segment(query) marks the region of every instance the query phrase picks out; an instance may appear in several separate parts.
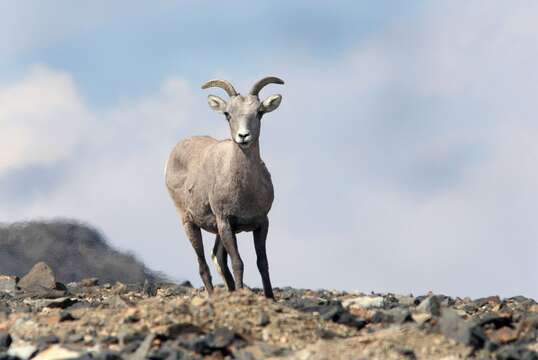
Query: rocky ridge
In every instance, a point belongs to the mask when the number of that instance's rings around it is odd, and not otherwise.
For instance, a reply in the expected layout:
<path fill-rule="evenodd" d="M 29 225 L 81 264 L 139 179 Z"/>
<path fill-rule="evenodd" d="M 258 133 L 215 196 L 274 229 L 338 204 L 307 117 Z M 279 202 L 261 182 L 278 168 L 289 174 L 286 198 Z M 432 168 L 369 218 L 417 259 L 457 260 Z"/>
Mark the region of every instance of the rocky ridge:
<path fill-rule="evenodd" d="M 112 282 L 119 281 L 127 283 L 136 282 L 142 282 L 146 279 L 153 281 L 161 281 L 165 279 L 163 275 L 148 268 L 132 254 L 114 248 L 102 233 L 90 225 L 74 220 L 55 219 L 51 220 L 29 221 L 13 223 L 0 223 L 0 274 L 10 274 L 22 277 L 36 262 L 44 261 L 54 269 L 57 280 L 66 283 L 94 276 L 98 277 L 104 282 Z"/>
<path fill-rule="evenodd" d="M 0 276 L 0 360 L 95 359 L 150 359 L 154 360 L 187 359 L 426 359 L 538 359 L 538 305 L 534 300 L 520 296 L 503 299 L 496 296 L 472 300 L 468 298 L 454 298 L 437 294 L 419 296 L 387 294 L 367 294 L 322 290 L 317 291 L 288 288 L 275 288 L 276 301 L 265 299 L 258 288 L 230 293 L 218 287 L 210 299 L 202 289 L 194 289 L 189 283 L 177 284 L 146 281 L 138 284 L 102 283 L 96 277 L 66 284 L 57 282 L 52 269 L 46 263 L 38 263 L 21 279 L 11 276 Z"/>

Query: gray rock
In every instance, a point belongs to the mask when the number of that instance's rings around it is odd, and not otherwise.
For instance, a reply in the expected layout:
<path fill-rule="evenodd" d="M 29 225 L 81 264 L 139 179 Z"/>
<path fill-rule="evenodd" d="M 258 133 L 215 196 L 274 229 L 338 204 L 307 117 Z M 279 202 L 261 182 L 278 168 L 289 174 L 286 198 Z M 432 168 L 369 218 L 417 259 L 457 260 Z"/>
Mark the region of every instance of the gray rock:
<path fill-rule="evenodd" d="M 60 338 L 58 336 L 54 335 L 49 335 L 47 336 L 43 336 L 38 338 L 37 341 L 37 346 L 40 351 L 41 351 L 53 344 L 57 344 L 60 342 Z"/>
<path fill-rule="evenodd" d="M 167 329 L 162 335 L 166 338 L 173 339 L 179 336 L 190 334 L 195 334 L 199 335 L 204 333 L 199 327 L 189 323 L 178 323 L 170 326 Z"/>
<path fill-rule="evenodd" d="M 114 308 L 118 308 L 129 307 L 133 305 L 131 301 L 126 298 L 121 296 L 122 295 L 114 295 L 104 301 L 111 307 Z"/>
<path fill-rule="evenodd" d="M 55 308 L 64 309 L 68 307 L 73 305 L 79 301 L 75 298 L 65 297 L 54 299 L 36 299 L 32 300 L 28 299 L 24 302 L 38 309 L 47 308 Z"/>
<path fill-rule="evenodd" d="M 420 312 L 428 313 L 434 316 L 440 316 L 441 314 L 441 302 L 439 298 L 435 295 L 431 295 L 426 298 L 417 306 L 416 310 Z"/>
<path fill-rule="evenodd" d="M 27 298 L 40 298 L 55 299 L 64 297 L 67 295 L 67 291 L 63 290 L 51 289 L 42 287 L 42 286 L 37 285 L 31 288 L 24 289 L 24 293 L 20 296 Z"/>
<path fill-rule="evenodd" d="M 86 278 L 77 283 L 78 286 L 83 287 L 90 287 L 97 286 L 99 283 L 99 279 L 95 277 L 90 277 L 92 278 Z"/>
<path fill-rule="evenodd" d="M 224 327 L 220 327 L 210 333 L 206 337 L 206 344 L 211 348 L 215 349 L 219 349 L 224 348 L 230 345 L 234 340 L 236 336 L 234 332 L 229 329 Z"/>
<path fill-rule="evenodd" d="M 496 360 L 538 360 L 538 353 L 523 346 L 511 345 L 513 346 L 507 346 L 502 348 L 496 355 Z"/>
<path fill-rule="evenodd" d="M 20 345 L 22 346 L 12 347 L 8 350 L 7 354 L 11 356 L 17 357 L 23 360 L 27 360 L 34 356 L 37 352 L 38 350 L 36 346 L 30 345 Z"/>
<path fill-rule="evenodd" d="M 359 307 L 367 309 L 376 308 L 382 308 L 384 305 L 384 298 L 381 296 L 376 296 L 372 297 L 368 296 L 360 296 L 358 297 L 350 298 L 343 301 L 342 303 L 344 307 L 349 308 Z"/>
<path fill-rule="evenodd" d="M 35 264 L 31 270 L 19 281 L 18 286 L 23 289 L 31 289 L 36 287 L 40 287 L 48 289 L 56 289 L 56 281 L 55 276 L 53 271 L 45 262 L 40 262 Z"/>
<path fill-rule="evenodd" d="M 62 347 L 58 345 L 54 345 L 42 351 L 37 354 L 33 359 L 36 360 L 64 360 L 75 359 L 79 358 L 81 354 L 78 352 Z"/>
<path fill-rule="evenodd" d="M 18 277 L 14 276 L 0 275 L 0 292 L 7 292 L 11 293 L 16 291 L 17 287 Z"/>
<path fill-rule="evenodd" d="M 0 353 L 2 352 L 6 352 L 9 348 L 12 342 L 12 338 L 9 333 L 5 332 L 0 332 Z"/>
<path fill-rule="evenodd" d="M 0 353 L 0 360 L 20 360 L 20 358 L 9 355 L 4 353 Z"/>
<path fill-rule="evenodd" d="M 405 306 L 414 306 L 416 302 L 416 298 L 410 295 L 395 295 L 395 297 L 398 301 L 399 304 Z"/>
<path fill-rule="evenodd" d="M 374 323 L 402 324 L 409 321 L 412 321 L 412 317 L 410 311 L 405 308 L 397 307 L 387 310 L 378 310 L 373 316 L 371 321 Z"/>
<path fill-rule="evenodd" d="M 157 289 L 158 291 L 156 284 L 153 282 L 151 282 L 146 279 L 144 282 L 142 292 L 147 296 L 148 296 L 152 297 L 157 295 Z"/>
<path fill-rule="evenodd" d="M 439 321 L 439 327 L 442 334 L 448 338 L 450 338 L 466 345 L 472 346 L 473 348 L 478 349 L 482 348 L 486 342 L 487 338 L 482 328 L 471 321 L 467 321 L 461 318 L 454 310 L 444 309 L 441 317 Z"/>
<path fill-rule="evenodd" d="M 144 340 L 140 345 L 136 351 L 131 355 L 130 360 L 142 360 L 146 359 L 149 352 L 151 348 L 152 343 L 155 338 L 155 334 L 148 334 Z"/>
<path fill-rule="evenodd" d="M 270 322 L 270 318 L 267 313 L 263 312 L 261 313 L 260 313 L 256 322 L 256 325 L 263 326 L 265 326 L 269 324 Z"/>

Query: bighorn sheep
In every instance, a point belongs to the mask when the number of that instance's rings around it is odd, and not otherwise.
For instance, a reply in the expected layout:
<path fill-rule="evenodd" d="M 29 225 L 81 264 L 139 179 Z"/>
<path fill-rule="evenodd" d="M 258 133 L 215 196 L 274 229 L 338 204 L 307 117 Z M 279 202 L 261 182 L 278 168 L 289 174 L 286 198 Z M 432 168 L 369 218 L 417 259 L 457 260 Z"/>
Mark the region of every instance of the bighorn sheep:
<path fill-rule="evenodd" d="M 269 224 L 267 216 L 272 204 L 274 196 L 270 173 L 261 159 L 259 147 L 260 123 L 263 115 L 276 109 L 281 103 L 281 95 L 271 95 L 265 101 L 260 101 L 258 94 L 263 87 L 271 83 L 284 84 L 282 80 L 276 77 L 266 77 L 255 83 L 249 94 L 241 96 L 227 80 L 211 80 L 204 84 L 201 88 L 219 87 L 225 90 L 231 99 L 227 102 L 217 96 L 208 95 L 208 103 L 212 109 L 225 115 L 230 127 L 231 139 L 219 141 L 207 136 L 195 136 L 179 142 L 172 151 L 167 162 L 165 173 L 166 185 L 173 200 L 186 233 L 198 257 L 199 271 L 206 289 L 211 296 L 213 288 L 210 272 L 205 259 L 201 231 L 203 229 L 216 235 L 212 258 L 229 291 L 243 288 L 243 263 L 238 251 L 235 234 L 244 231 L 253 231 L 258 268 L 261 274 L 265 297 L 274 298 L 270 281 L 266 251 L 266 240 Z M 232 259 L 233 278 L 227 264 L 228 253 Z"/>

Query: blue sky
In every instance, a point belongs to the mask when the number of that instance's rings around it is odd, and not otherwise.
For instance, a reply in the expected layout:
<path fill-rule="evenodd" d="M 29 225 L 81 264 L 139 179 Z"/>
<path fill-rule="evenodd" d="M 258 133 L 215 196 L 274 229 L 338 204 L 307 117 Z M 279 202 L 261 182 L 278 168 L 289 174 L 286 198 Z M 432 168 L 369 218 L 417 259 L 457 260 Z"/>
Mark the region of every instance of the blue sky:
<path fill-rule="evenodd" d="M 418 8 L 416 1 L 404 4 L 396 1 L 366 2 L 343 1 L 337 6 L 321 2 L 317 5 L 305 1 L 291 2 L 282 1 L 257 3 L 241 1 L 217 5 L 209 1 L 158 2 L 150 7 L 140 2 L 119 1 L 111 5 L 101 2 L 93 2 L 85 8 L 66 1 L 56 1 L 57 6 L 27 5 L 24 10 L 35 13 L 32 17 L 25 13 L 18 15 L 16 2 L 4 6 L 7 14 L 16 12 L 19 17 L 16 22 L 32 21 L 33 32 L 47 32 L 51 26 L 56 29 L 50 38 L 8 58 L 2 72 L 3 77 L 23 73 L 26 67 L 37 62 L 70 72 L 89 102 L 97 106 L 109 106 L 123 97 L 144 95 L 158 88 L 163 79 L 173 74 L 197 84 L 203 81 L 209 73 L 226 70 L 232 73 L 258 73 L 268 58 L 285 54 L 310 57 L 316 61 L 329 62 L 344 55 L 354 45 L 370 33 L 380 30 L 396 19 L 412 15 Z"/>
<path fill-rule="evenodd" d="M 112 5 L 100 0 L 83 5 L 66 1 L 6 1 L 0 4 L 0 194 L 0 221 L 62 217 L 76 218 L 100 227 L 116 247 L 134 252 L 151 266 L 175 277 L 199 281 L 193 252 L 185 237 L 163 185 L 162 167 L 174 143 L 188 136 L 206 134 L 222 139 L 229 135 L 225 122 L 206 105 L 208 92 L 223 96 L 222 90 L 202 91 L 199 86 L 209 78 L 224 77 L 245 92 L 257 78 L 271 74 L 284 78 L 286 85 L 264 88 L 262 96 L 280 92 L 284 99 L 280 108 L 263 120 L 262 155 L 272 174 L 276 192 L 268 246 L 274 285 L 422 293 L 429 291 L 471 296 L 523 294 L 536 297 L 538 225 L 532 216 L 538 210 L 536 125 L 538 80 L 538 46 L 535 39 L 538 6 L 534 1 L 490 2 L 447 1 L 239 2 L 221 4 L 205 1 L 117 1 Z M 246 264 L 246 284 L 260 285 L 251 239 L 242 233 L 239 244 Z"/>

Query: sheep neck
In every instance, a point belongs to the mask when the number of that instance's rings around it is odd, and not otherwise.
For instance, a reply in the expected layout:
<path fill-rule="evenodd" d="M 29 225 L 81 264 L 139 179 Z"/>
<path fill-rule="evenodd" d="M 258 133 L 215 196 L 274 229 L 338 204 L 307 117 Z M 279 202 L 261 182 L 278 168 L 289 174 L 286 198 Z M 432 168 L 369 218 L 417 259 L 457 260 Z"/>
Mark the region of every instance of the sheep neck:
<path fill-rule="evenodd" d="M 233 143 L 234 148 L 233 159 L 233 164 L 235 164 L 237 170 L 243 169 L 241 170 L 251 171 L 253 170 L 252 166 L 258 167 L 261 162 L 260 152 L 259 145 L 259 140 L 255 140 L 253 144 L 247 148 L 241 148 L 237 143 Z"/>

